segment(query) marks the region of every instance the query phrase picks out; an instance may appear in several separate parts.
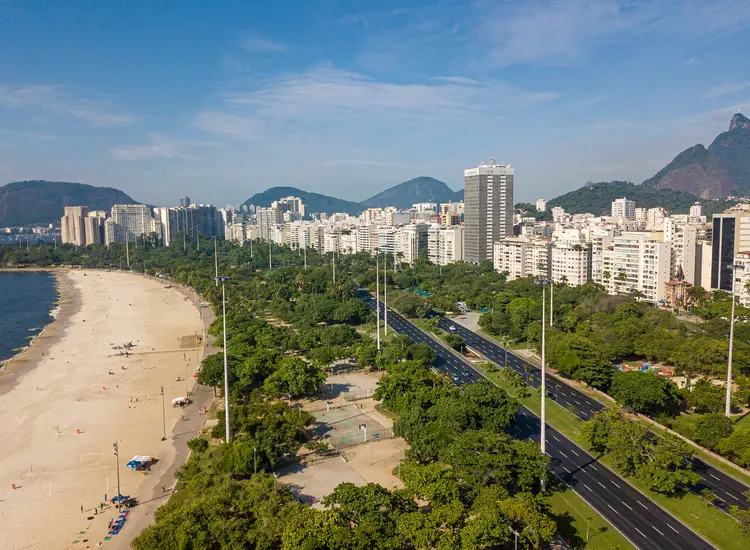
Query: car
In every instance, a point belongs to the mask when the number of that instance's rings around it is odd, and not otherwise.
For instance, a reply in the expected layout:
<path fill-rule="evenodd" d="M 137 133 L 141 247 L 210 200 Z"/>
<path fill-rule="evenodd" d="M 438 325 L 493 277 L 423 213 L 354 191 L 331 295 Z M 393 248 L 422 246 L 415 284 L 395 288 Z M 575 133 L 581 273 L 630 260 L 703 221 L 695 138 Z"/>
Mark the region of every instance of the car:
<path fill-rule="evenodd" d="M 452 325 L 449 327 L 451 331 L 456 331 L 456 327 L 453 325 Z"/>
<path fill-rule="evenodd" d="M 459 376 L 455 374 L 454 374 L 450 377 L 455 381 L 453 382 L 458 382 L 459 380 Z"/>
<path fill-rule="evenodd" d="M 463 374 L 465 377 L 469 377 L 470 379 L 471 375 L 471 372 L 467 371 L 464 371 Z"/>

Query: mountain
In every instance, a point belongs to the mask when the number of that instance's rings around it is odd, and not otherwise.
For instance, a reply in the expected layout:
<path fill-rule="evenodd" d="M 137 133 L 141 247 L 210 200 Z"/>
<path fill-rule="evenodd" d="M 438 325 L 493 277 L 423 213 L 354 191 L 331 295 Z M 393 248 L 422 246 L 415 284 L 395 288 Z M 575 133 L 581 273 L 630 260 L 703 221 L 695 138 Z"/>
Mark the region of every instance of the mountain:
<path fill-rule="evenodd" d="M 109 210 L 115 204 L 136 204 L 137 202 L 120 190 L 107 187 L 96 187 L 84 184 L 67 182 L 33 181 L 13 182 L 0 187 L 0 227 L 29 225 L 39 223 L 59 223 L 65 206 L 86 205 L 92 210 Z"/>
<path fill-rule="evenodd" d="M 394 206 L 400 209 L 410 208 L 414 203 L 429 202 L 441 203 L 455 201 L 455 192 L 445 183 L 429 176 L 420 176 L 387 189 L 363 201 L 363 206 L 367 208 L 380 208 L 388 206 Z"/>
<path fill-rule="evenodd" d="M 460 202 L 464 200 L 464 189 L 459 189 L 461 190 L 456 191 L 454 195 L 453 201 L 456 202 Z"/>
<path fill-rule="evenodd" d="M 668 189 L 685 192 L 706 199 L 722 198 L 734 194 L 745 195 L 750 193 L 750 120 L 740 113 L 736 113 L 731 119 L 728 131 L 718 135 L 708 148 L 698 144 L 685 150 L 675 157 L 670 163 L 651 178 L 643 182 L 643 186 L 659 189 Z"/>
<path fill-rule="evenodd" d="M 326 213 L 343 212 L 355 215 L 360 213 L 368 208 L 375 208 L 389 206 L 405 209 L 416 203 L 425 202 L 449 202 L 463 199 L 463 190 L 456 192 L 452 190 L 443 182 L 429 176 L 421 176 L 392 187 L 381 192 L 360 203 L 336 198 L 316 193 L 309 192 L 293 187 L 272 187 L 247 199 L 243 204 L 265 207 L 270 206 L 272 202 L 286 196 L 296 196 L 301 198 L 307 213 Z"/>
<path fill-rule="evenodd" d="M 361 204 L 316 193 L 309 192 L 293 187 L 286 187 L 282 186 L 269 188 L 261 193 L 257 193 L 244 202 L 245 205 L 252 205 L 264 207 L 269 207 L 272 202 L 287 196 L 296 196 L 302 199 L 307 213 L 326 213 L 343 212 L 356 215 L 366 208 Z"/>
<path fill-rule="evenodd" d="M 662 189 L 644 184 L 640 185 L 624 181 L 594 183 L 588 182 L 585 186 L 550 200 L 547 207 L 549 211 L 552 207 L 560 206 L 570 213 L 592 213 L 596 215 L 609 215 L 611 211 L 611 204 L 615 199 L 625 197 L 634 201 L 638 207 L 650 208 L 655 207 L 665 207 L 671 214 L 688 213 L 690 206 L 697 202 L 702 203 L 704 215 L 709 215 L 720 212 L 734 204 L 725 200 L 710 200 L 700 199 L 693 195 L 685 192 L 668 189 Z"/>

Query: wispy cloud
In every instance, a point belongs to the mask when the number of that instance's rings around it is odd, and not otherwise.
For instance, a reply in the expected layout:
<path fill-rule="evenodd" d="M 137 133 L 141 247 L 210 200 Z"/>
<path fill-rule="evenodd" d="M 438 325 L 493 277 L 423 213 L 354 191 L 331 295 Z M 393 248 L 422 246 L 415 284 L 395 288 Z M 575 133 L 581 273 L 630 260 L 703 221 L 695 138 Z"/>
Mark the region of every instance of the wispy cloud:
<path fill-rule="evenodd" d="M 727 34 L 750 26 L 750 12 L 741 0 L 682 0 L 678 2 L 674 0 L 543 0 L 531 2 L 497 2 L 490 0 L 480 0 L 474 5 L 481 22 L 477 45 L 480 52 L 497 65 L 507 65 L 532 62 L 563 63 L 574 61 L 593 50 L 598 45 L 623 40 L 629 40 L 650 33 L 703 37 L 720 33 Z"/>
<path fill-rule="evenodd" d="M 288 51 L 287 47 L 279 42 L 274 41 L 256 34 L 251 34 L 243 39 L 241 43 L 242 47 L 246 50 L 255 53 L 284 53 Z"/>
<path fill-rule="evenodd" d="M 57 117 L 67 117 L 80 120 L 95 126 L 127 126 L 132 124 L 137 120 L 135 116 L 117 111 L 109 102 L 94 99 L 74 97 L 63 86 L 45 85 L 30 85 L 28 86 L 0 86 L 0 109 L 20 109 L 32 111 L 36 113 L 44 113 Z"/>
<path fill-rule="evenodd" d="M 707 90 L 704 94 L 705 98 L 716 98 L 744 91 L 750 88 L 750 81 L 746 81 L 742 82 L 732 83 L 715 86 Z"/>
<path fill-rule="evenodd" d="M 182 144 L 171 140 L 164 135 L 156 132 L 149 133 L 150 144 L 125 145 L 111 148 L 108 152 L 109 158 L 122 161 L 137 161 L 149 159 L 173 159 L 194 160 L 197 158 L 186 153 Z"/>
<path fill-rule="evenodd" d="M 421 83 L 405 84 L 376 80 L 366 75 L 346 71 L 327 65 L 299 73 L 290 73 L 271 78 L 248 90 L 237 90 L 225 93 L 223 97 L 223 109 L 200 112 L 194 119 L 195 126 L 204 130 L 245 139 L 259 138 L 268 129 L 293 128 L 297 131 L 311 130 L 318 134 L 330 128 L 342 134 L 357 128 L 376 127 L 403 127 L 411 124 L 426 128 L 449 121 L 455 124 L 470 117 L 500 117 L 503 111 L 526 108 L 559 97 L 555 92 L 522 90 L 497 81 L 478 82 L 468 79 L 453 78 L 428 84 Z"/>
<path fill-rule="evenodd" d="M 415 165 L 403 163 L 375 160 L 342 159 L 332 160 L 322 161 L 321 164 L 331 166 L 351 165 L 360 166 L 367 166 L 386 167 L 397 168 L 420 169 L 426 168 L 424 165 Z"/>

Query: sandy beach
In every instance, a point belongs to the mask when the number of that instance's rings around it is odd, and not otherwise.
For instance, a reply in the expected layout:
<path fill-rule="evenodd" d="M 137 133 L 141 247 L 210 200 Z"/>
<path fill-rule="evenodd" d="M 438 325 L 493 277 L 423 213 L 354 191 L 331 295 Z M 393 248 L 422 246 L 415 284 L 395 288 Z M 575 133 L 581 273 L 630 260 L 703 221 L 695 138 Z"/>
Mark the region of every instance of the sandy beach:
<path fill-rule="evenodd" d="M 118 517 L 111 505 L 95 516 L 94 507 L 117 493 L 117 477 L 113 443 L 120 440 L 121 484 L 123 494 L 138 497 L 140 501 L 155 500 L 166 478 L 168 495 L 178 449 L 171 432 L 184 436 L 179 442 L 182 448 L 199 420 L 195 404 L 184 410 L 170 406 L 173 398 L 185 395 L 186 364 L 189 386 L 203 351 L 196 336 L 201 334 L 200 313 L 193 303 L 175 288 L 167 289 L 165 282 L 130 273 L 89 270 L 70 270 L 59 274 L 62 300 L 58 317 L 30 347 L 11 362 L 0 380 L 0 548 L 14 550 L 29 548 L 96 548 L 105 538 L 109 517 Z M 160 460 L 147 476 L 124 467 L 133 455 L 152 455 Z M 102 548 L 122 548 L 126 539 L 127 523 L 123 533 L 103 543 Z M 167 441 L 163 441 L 161 385 L 165 391 Z M 128 357 L 113 348 L 129 342 L 134 345 Z M 191 420 L 191 430 L 181 428 Z"/>

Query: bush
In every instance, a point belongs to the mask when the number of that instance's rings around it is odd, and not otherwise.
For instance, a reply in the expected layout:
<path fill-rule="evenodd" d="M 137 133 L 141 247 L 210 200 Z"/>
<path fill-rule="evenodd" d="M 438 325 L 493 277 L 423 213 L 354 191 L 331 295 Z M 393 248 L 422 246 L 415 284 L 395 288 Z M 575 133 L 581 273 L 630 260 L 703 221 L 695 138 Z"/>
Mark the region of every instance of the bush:
<path fill-rule="evenodd" d="M 201 453 L 205 452 L 208 448 L 209 444 L 207 440 L 202 438 L 196 438 L 188 441 L 188 446 L 191 451 L 197 453 Z"/>

